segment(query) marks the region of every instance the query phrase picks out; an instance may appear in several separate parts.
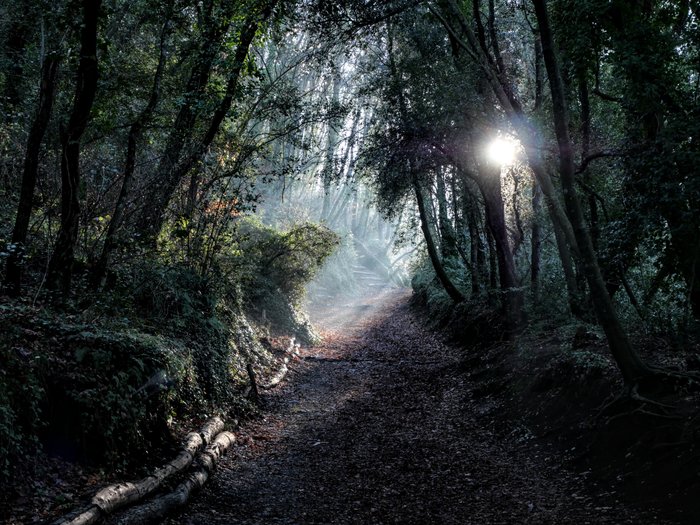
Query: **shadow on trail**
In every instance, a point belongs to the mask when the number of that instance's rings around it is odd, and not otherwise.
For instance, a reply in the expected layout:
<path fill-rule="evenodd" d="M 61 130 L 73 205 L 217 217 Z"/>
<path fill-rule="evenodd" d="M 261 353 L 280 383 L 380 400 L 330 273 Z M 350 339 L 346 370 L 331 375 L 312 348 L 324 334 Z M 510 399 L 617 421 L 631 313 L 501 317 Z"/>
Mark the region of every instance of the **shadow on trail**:
<path fill-rule="evenodd" d="M 443 345 L 411 312 L 408 292 L 394 290 L 347 305 L 340 304 L 327 311 L 315 312 L 316 319 L 328 328 L 323 346 L 306 349 L 284 386 L 266 396 L 266 418 L 244 426 L 238 446 L 224 461 L 214 480 L 186 512 L 171 519 L 170 524 L 351 524 L 390 523 L 424 524 L 567 523 L 644 523 L 628 509 L 598 505 L 586 495 L 581 479 L 548 465 L 538 451 L 519 448 L 479 425 L 479 402 L 469 396 L 468 376 L 459 370 L 460 350 Z"/>

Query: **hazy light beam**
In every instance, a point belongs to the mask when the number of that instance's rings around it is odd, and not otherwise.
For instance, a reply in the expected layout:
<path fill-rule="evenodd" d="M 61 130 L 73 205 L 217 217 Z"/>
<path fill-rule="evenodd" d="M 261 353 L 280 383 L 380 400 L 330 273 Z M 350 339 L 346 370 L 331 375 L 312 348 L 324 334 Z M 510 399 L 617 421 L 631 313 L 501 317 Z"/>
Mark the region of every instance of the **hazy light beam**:
<path fill-rule="evenodd" d="M 518 147 L 518 143 L 512 139 L 501 137 L 497 137 L 490 142 L 487 147 L 487 154 L 490 161 L 501 166 L 507 166 L 514 163 Z"/>

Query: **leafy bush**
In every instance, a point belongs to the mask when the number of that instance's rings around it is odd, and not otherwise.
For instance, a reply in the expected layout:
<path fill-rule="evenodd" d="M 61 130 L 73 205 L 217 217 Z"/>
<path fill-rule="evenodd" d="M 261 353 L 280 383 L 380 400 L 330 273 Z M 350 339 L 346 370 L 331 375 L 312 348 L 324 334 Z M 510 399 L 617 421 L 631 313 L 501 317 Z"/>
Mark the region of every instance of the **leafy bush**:
<path fill-rule="evenodd" d="M 164 338 L 140 333 L 83 328 L 80 332 L 64 336 L 64 352 L 59 356 L 52 356 L 52 373 L 46 378 L 48 389 L 46 417 L 50 424 L 51 434 L 46 437 L 48 447 L 74 446 L 78 452 L 92 459 L 106 459 L 114 463 L 125 449 L 131 451 L 136 460 L 143 458 L 151 444 L 167 436 L 157 436 L 156 431 L 166 428 L 165 416 L 172 412 L 175 400 L 187 392 L 188 350 Z M 72 451 L 60 450 L 53 450 L 69 457 Z M 201 395 L 190 398 L 196 405 Z"/>
<path fill-rule="evenodd" d="M 245 300 L 245 308 L 260 322 L 281 333 L 291 333 L 307 343 L 315 342 L 316 337 L 309 322 L 299 311 L 305 292 L 305 285 L 314 277 L 328 257 L 332 254 L 339 242 L 339 236 L 324 226 L 309 223 L 294 226 L 285 232 L 263 225 L 257 218 L 245 218 L 238 223 L 238 243 L 221 259 L 223 273 L 236 276 L 241 284 L 241 293 Z"/>
<path fill-rule="evenodd" d="M 121 457 L 140 462 L 153 443 L 167 438 L 166 419 L 174 415 L 182 416 L 203 409 L 204 396 L 193 373 L 192 357 L 188 348 L 164 337 L 131 330 L 119 330 L 114 327 L 79 324 L 74 316 L 58 315 L 48 309 L 35 309 L 18 305 L 0 305 L 0 323 L 9 328 L 0 335 L 0 435 L 0 478 L 9 476 L 13 465 L 23 456 L 35 453 L 40 440 L 46 451 L 75 459 L 106 460 L 113 464 Z"/>
<path fill-rule="evenodd" d="M 257 218 L 246 218 L 238 225 L 240 256 L 235 264 L 244 270 L 242 274 L 245 291 L 251 294 L 250 299 L 254 299 L 261 286 L 277 288 L 293 302 L 297 302 L 303 297 L 305 284 L 314 277 L 326 259 L 332 254 L 339 242 L 339 236 L 324 226 L 312 223 L 306 223 L 295 226 L 286 231 L 279 231 L 264 225 Z"/>
<path fill-rule="evenodd" d="M 47 304 L 35 308 L 14 302 L 0 303 L 0 324 L 7 328 L 0 335 L 0 477 L 9 476 L 20 457 L 35 452 L 40 442 L 46 452 L 121 467 L 142 464 L 150 452 L 171 438 L 173 423 L 215 412 L 232 411 L 237 414 L 246 407 L 237 392 L 246 380 L 245 367 L 249 362 L 263 369 L 273 366 L 275 358 L 258 341 L 260 335 L 245 316 L 250 315 L 284 335 L 292 334 L 309 343 L 316 337 L 307 319 L 299 312 L 305 286 L 338 244 L 338 237 L 325 227 L 303 223 L 283 232 L 264 226 L 255 218 L 239 219 L 227 242 L 204 275 L 170 252 L 121 264 L 110 277 L 109 289 L 57 308 Z"/>
<path fill-rule="evenodd" d="M 162 329 L 164 324 L 177 333 L 191 334 L 192 330 L 198 328 L 202 322 L 215 317 L 216 297 L 209 280 L 198 275 L 192 270 L 182 265 L 168 266 L 152 262 L 135 267 L 131 276 L 130 300 L 139 318 L 157 325 Z"/>
<path fill-rule="evenodd" d="M 11 347 L 4 336 L 0 341 L 0 361 L 3 365 L 0 369 L 0 479 L 9 476 L 11 465 L 24 455 L 33 453 L 38 442 L 36 436 L 43 426 L 40 416 L 40 402 L 45 392 L 39 378 L 38 368 L 43 364 L 40 356 L 36 356 L 21 347 Z"/>

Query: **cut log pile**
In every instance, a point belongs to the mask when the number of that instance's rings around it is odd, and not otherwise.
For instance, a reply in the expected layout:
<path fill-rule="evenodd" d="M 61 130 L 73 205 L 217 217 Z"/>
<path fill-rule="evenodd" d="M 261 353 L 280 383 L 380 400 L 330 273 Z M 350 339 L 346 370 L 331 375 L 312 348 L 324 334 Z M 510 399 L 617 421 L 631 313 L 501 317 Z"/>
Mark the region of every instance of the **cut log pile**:
<path fill-rule="evenodd" d="M 194 492 L 202 488 L 213 472 L 218 461 L 235 442 L 234 434 L 224 430 L 224 421 L 217 416 L 207 420 L 198 432 L 191 432 L 185 436 L 182 447 L 174 459 L 153 471 L 150 475 L 138 481 L 113 484 L 98 491 L 93 497 L 88 505 L 56 520 L 50 525 L 92 525 L 110 517 L 109 523 L 121 525 L 138 525 L 152 523 L 161 519 L 167 514 L 186 503 Z M 289 358 L 285 357 L 278 372 L 265 385 L 257 385 L 251 364 L 247 367 L 251 382 L 249 390 L 253 390 L 258 399 L 258 387 L 267 390 L 276 387 L 287 375 Z M 298 346 L 292 337 L 289 347 L 285 353 L 298 357 Z M 172 486 L 172 480 L 179 477 L 181 482 L 168 492 L 163 492 L 167 485 Z M 151 500 L 145 501 L 158 491 L 162 492 Z M 115 516 L 115 512 L 122 510 L 120 516 Z"/>
<path fill-rule="evenodd" d="M 128 510 L 114 522 L 118 525 L 145 525 L 162 519 L 172 511 L 186 504 L 193 492 L 202 488 L 212 473 L 219 459 L 235 441 L 235 436 L 229 432 L 223 432 L 217 435 L 215 439 L 197 459 L 195 467 L 177 487 L 171 492 Z"/>
<path fill-rule="evenodd" d="M 185 471 L 197 457 L 197 462 L 208 466 L 210 473 L 223 452 L 235 441 L 235 437 L 229 432 L 224 432 L 224 423 L 218 416 L 208 420 L 202 427 L 199 432 L 191 432 L 186 436 L 181 450 L 173 460 L 158 468 L 149 476 L 135 482 L 118 483 L 101 489 L 92 499 L 89 506 L 54 521 L 52 525 L 91 525 L 112 514 L 117 510 L 139 502 L 162 487 L 165 481 Z"/>

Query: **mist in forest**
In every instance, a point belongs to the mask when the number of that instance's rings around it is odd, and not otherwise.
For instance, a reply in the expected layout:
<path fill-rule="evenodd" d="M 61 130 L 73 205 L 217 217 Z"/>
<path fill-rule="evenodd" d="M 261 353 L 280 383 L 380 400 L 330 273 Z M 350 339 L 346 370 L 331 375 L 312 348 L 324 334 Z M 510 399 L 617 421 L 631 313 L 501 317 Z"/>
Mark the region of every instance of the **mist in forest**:
<path fill-rule="evenodd" d="M 410 230 L 417 219 L 411 205 L 406 201 L 406 209 L 389 209 L 378 201 L 374 182 L 361 158 L 368 153 L 369 136 L 375 126 L 372 92 L 368 92 L 364 69 L 372 66 L 368 53 L 356 49 L 347 54 L 319 40 L 318 45 L 324 60 L 309 54 L 308 46 L 314 47 L 310 35 L 291 30 L 280 43 L 271 43 L 257 55 L 261 69 L 269 73 L 269 85 L 283 84 L 287 96 L 297 98 L 287 101 L 306 116 L 282 110 L 283 116 L 261 126 L 273 139 L 268 146 L 257 188 L 259 192 L 254 212 L 265 224 L 281 229 L 304 222 L 315 222 L 338 234 L 339 242 L 335 253 L 325 262 L 318 275 L 307 285 L 308 305 L 323 305 L 339 296 L 347 299 L 379 292 L 386 287 L 403 287 L 409 284 L 410 265 L 418 253 L 421 238 Z M 278 105 L 277 94 L 271 97 Z"/>
<path fill-rule="evenodd" d="M 124 472 L 139 480 L 144 467 L 175 450 L 188 429 L 201 429 L 178 457 L 189 461 L 185 493 L 213 473 L 213 462 L 193 460 L 200 452 L 212 458 L 231 445 L 248 447 L 235 461 L 255 460 L 275 439 L 306 432 L 284 468 L 230 471 L 260 473 L 248 495 L 265 494 L 270 472 L 305 468 L 321 489 L 345 493 L 349 523 L 438 522 L 521 523 L 657 523 L 656 519 L 620 519 L 610 502 L 627 502 L 624 484 L 697 522 L 700 418 L 700 1 L 564 0 L 0 0 L 0 513 L 16 505 L 11 523 L 37 523 L 77 502 L 83 482 L 105 487 Z M 297 479 L 277 491 L 315 523 L 333 522 L 307 501 Z M 239 441 L 226 433 L 224 419 L 231 430 L 261 415 L 258 427 Z M 367 488 L 365 471 L 384 488 L 406 485 L 391 493 Z M 112 492 L 131 501 L 136 485 L 124 484 Z M 563 474 L 580 452 L 589 464 Z M 269 427 L 283 413 L 293 431 Z M 158 475 L 141 479 L 150 491 L 165 480 Z M 343 456 L 352 476 L 332 463 Z M 508 496 L 511 509 L 490 505 Z M 341 405 L 325 394 L 343 392 Z M 106 516 L 91 502 L 94 520 Z M 357 480 L 357 498 L 347 489 Z"/>

